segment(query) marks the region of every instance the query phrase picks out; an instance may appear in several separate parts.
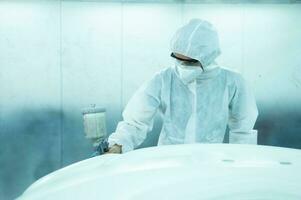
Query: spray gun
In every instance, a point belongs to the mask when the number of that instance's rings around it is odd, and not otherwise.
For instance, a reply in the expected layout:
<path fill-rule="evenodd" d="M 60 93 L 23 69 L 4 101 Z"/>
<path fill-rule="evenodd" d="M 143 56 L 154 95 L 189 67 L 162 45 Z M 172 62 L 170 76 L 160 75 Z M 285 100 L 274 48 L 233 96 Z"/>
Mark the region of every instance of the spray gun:
<path fill-rule="evenodd" d="M 83 114 L 84 128 L 85 137 L 90 140 L 92 141 L 95 151 L 92 155 L 92 157 L 96 156 L 101 155 L 108 151 L 108 146 L 106 128 L 106 113 L 105 109 L 96 107 L 96 106 L 97 105 L 93 104 L 89 107 L 84 109 L 82 113 Z"/>

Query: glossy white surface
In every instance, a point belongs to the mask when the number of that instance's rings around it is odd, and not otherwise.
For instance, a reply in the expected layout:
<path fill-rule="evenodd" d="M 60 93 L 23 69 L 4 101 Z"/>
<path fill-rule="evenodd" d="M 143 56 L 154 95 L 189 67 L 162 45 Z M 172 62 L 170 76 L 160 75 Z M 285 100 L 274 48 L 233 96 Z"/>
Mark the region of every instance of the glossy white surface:
<path fill-rule="evenodd" d="M 213 144 L 194 144 L 192 145 L 176 145 L 147 148 L 120 155 L 105 155 L 86 160 L 72 165 L 57 171 L 37 181 L 21 196 L 18 200 L 53 199 L 104 199 L 108 200 L 119 199 L 127 200 L 154 199 L 227 199 L 284 199 L 288 200 L 301 199 L 301 176 L 299 172 L 301 165 L 301 150 L 265 146 L 245 145 Z"/>

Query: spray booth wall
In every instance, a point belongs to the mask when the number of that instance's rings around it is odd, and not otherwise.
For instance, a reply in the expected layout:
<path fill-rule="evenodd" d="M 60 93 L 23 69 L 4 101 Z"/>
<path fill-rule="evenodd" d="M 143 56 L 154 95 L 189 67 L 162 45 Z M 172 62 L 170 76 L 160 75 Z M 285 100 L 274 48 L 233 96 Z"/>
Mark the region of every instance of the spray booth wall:
<path fill-rule="evenodd" d="M 121 117 L 122 110 L 131 96 L 143 81 L 147 80 L 158 70 L 173 65 L 173 61 L 170 57 L 169 42 L 175 30 L 190 19 L 195 17 L 210 20 L 217 28 L 220 35 L 222 54 L 218 59 L 219 64 L 242 73 L 246 79 L 250 81 L 255 93 L 259 109 L 259 117 L 256 124 L 259 134 L 259 144 L 301 148 L 301 31 L 301 5 L 293 4 L 183 4 L 144 4 L 59 1 L 0 1 L 0 89 L 1 93 L 0 104 L 0 199 L 10 199 L 20 195 L 22 191 L 38 178 L 61 167 L 89 157 L 92 151 L 92 144 L 84 138 L 81 109 L 94 103 L 107 109 L 107 132 L 112 133 Z M 160 128 L 160 119 L 155 127 L 142 147 L 155 145 Z"/>

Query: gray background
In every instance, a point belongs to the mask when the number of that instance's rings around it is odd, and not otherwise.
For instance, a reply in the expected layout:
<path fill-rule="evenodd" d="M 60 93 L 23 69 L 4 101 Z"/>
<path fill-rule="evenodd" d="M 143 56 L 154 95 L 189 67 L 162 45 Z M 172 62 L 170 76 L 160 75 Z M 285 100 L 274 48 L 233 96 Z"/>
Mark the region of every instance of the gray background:
<path fill-rule="evenodd" d="M 91 143 L 84 138 L 81 112 L 82 108 L 94 104 L 107 109 L 107 132 L 112 133 L 121 117 L 121 113 L 128 100 L 141 83 L 149 78 L 158 70 L 173 65 L 173 61 L 169 56 L 169 42 L 172 35 L 178 27 L 195 17 L 209 20 L 216 26 L 219 32 L 223 54 L 218 59 L 219 64 L 242 73 L 246 79 L 250 81 L 255 93 L 260 113 L 256 126 L 259 132 L 259 144 L 297 148 L 301 148 L 301 21 L 301 4 L 200 4 L 178 3 L 115 3 L 48 0 L 41 1 L 0 1 L 0 170 L 0 199 L 12 199 L 19 195 L 33 182 L 40 177 L 66 165 L 88 158 L 92 150 Z M 155 145 L 160 127 L 159 118 L 154 129 L 142 147 Z"/>

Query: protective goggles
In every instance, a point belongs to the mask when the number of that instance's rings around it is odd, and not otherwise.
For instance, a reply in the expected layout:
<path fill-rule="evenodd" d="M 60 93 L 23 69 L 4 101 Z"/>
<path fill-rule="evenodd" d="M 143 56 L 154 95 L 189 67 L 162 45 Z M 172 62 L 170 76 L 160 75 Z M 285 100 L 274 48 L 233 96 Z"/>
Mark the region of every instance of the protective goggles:
<path fill-rule="evenodd" d="M 170 53 L 172 54 L 170 56 L 181 61 L 193 63 L 195 63 L 200 62 L 198 60 L 194 59 L 185 59 L 177 57 L 174 53 Z"/>
<path fill-rule="evenodd" d="M 173 54 L 172 52 L 170 56 L 178 60 L 182 61 L 184 65 L 188 65 L 192 64 L 195 65 L 199 65 L 203 70 L 203 66 L 202 65 L 198 60 L 194 59 L 185 59 L 177 57 L 174 53 Z"/>

